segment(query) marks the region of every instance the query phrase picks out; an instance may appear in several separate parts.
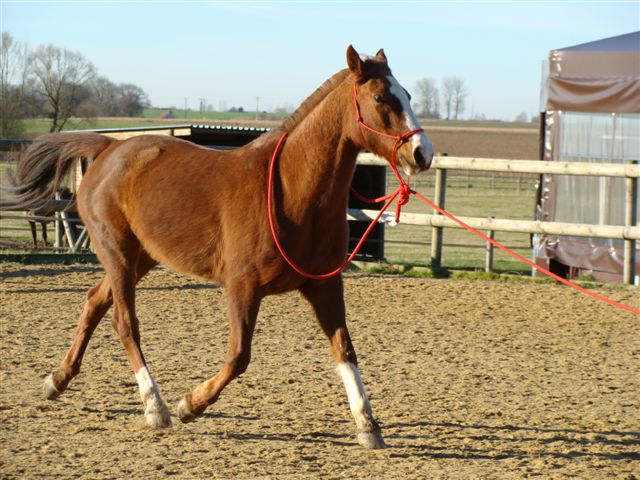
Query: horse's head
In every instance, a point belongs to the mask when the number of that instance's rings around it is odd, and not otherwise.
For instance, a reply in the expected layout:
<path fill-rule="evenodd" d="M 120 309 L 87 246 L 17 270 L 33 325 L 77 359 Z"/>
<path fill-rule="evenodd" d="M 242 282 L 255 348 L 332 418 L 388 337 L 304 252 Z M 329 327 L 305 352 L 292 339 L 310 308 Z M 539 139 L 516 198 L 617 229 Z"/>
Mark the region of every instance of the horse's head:
<path fill-rule="evenodd" d="M 347 50 L 347 63 L 355 81 L 353 91 L 356 114 L 354 121 L 358 121 L 363 142 L 361 146 L 391 161 L 395 158 L 396 164 L 408 175 L 414 175 L 429 168 L 434 154 L 432 144 L 422 130 L 411 108 L 409 94 L 391 74 L 383 49 L 379 50 L 375 57 L 362 58 L 350 45 Z"/>

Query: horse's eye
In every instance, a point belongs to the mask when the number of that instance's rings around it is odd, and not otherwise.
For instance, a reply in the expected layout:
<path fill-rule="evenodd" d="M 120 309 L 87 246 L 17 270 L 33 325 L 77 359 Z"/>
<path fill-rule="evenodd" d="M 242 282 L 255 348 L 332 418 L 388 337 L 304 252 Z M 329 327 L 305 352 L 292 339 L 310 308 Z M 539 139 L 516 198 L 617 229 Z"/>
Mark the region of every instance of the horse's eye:
<path fill-rule="evenodd" d="M 378 103 L 382 103 L 383 101 L 383 97 L 380 95 L 374 95 L 374 100 Z"/>

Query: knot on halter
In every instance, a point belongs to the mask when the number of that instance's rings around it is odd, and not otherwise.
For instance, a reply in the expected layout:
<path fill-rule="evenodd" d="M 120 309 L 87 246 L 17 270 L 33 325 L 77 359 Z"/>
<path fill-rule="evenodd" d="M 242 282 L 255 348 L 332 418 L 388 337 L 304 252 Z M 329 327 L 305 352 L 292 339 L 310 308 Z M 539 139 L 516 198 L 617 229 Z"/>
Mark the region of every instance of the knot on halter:
<path fill-rule="evenodd" d="M 411 189 L 408 183 L 401 181 L 398 187 L 397 192 L 398 198 L 396 206 L 395 218 L 395 222 L 399 223 L 401 212 L 401 208 L 408 203 L 411 195 L 415 193 L 415 191 Z"/>
<path fill-rule="evenodd" d="M 408 203 L 410 195 L 413 193 L 408 184 L 404 183 L 399 186 L 399 193 L 398 204 L 399 206 L 403 206 Z"/>

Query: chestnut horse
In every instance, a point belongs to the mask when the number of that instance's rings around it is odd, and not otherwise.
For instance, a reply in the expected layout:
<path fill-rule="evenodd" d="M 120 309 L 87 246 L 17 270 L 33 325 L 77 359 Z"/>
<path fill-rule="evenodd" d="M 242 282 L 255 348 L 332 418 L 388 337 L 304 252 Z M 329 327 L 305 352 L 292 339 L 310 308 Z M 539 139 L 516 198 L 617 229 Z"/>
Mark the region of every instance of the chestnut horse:
<path fill-rule="evenodd" d="M 263 297 L 297 289 L 309 301 L 330 344 L 356 425 L 358 442 L 369 448 L 385 447 L 357 368 L 356 354 L 346 326 L 342 276 L 325 279 L 308 279 L 292 270 L 277 250 L 267 218 L 268 167 L 281 134 L 289 134 L 278 156 L 273 189 L 275 231 L 288 256 L 308 272 L 319 274 L 342 263 L 348 246 L 347 199 L 358 152 L 366 149 L 397 163 L 408 176 L 428 169 L 433 155 L 432 146 L 412 114 L 409 95 L 393 77 L 382 49 L 373 57 L 361 57 L 350 45 L 347 51 L 347 67 L 327 80 L 278 128 L 233 151 L 213 151 L 173 137 L 146 135 L 119 141 L 96 134 L 50 134 L 37 139 L 20 160 L 6 203 L 15 202 L 30 208 L 46 199 L 39 192 L 43 184 L 54 190 L 75 158 L 94 159 L 79 188 L 76 205 L 107 275 L 88 292 L 72 344 L 58 369 L 46 378 L 43 391 L 48 399 L 56 399 L 79 371 L 86 345 L 103 315 L 114 305 L 112 323 L 122 342 L 139 385 L 147 423 L 158 428 L 171 425 L 170 414 L 142 354 L 135 305 L 136 283 L 158 263 L 226 286 L 230 332 L 227 360 L 219 372 L 187 394 L 178 404 L 177 413 L 182 422 L 192 422 L 216 401 L 224 387 L 247 369 L 257 314 Z"/>

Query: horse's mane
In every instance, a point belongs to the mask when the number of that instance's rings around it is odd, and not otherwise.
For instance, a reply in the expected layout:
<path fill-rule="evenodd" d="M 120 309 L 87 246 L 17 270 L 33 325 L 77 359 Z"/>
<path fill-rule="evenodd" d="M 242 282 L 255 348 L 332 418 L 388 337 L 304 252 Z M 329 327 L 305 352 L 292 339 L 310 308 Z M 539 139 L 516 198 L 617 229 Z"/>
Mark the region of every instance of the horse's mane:
<path fill-rule="evenodd" d="M 279 128 L 282 131 L 292 131 L 312 110 L 348 76 L 350 72 L 349 69 L 343 69 L 332 76 L 321 85 L 288 117 L 283 121 Z"/>

